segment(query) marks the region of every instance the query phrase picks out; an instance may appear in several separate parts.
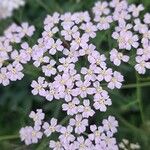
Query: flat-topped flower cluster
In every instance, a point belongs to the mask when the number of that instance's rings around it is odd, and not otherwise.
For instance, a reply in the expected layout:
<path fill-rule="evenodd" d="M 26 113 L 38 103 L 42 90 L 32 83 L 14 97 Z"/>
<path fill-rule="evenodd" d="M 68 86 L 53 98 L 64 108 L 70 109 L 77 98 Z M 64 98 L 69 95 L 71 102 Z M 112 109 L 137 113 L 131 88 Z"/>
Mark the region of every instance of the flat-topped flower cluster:
<path fill-rule="evenodd" d="M 36 112 L 32 111 L 29 116 L 29 117 L 33 119 L 34 123 L 34 127 L 30 126 L 26 126 L 26 127 L 21 129 L 20 132 L 21 139 L 23 142 L 24 140 L 26 145 L 28 145 L 32 143 L 37 143 L 42 137 L 44 134 L 47 138 L 48 137 L 52 136 L 50 135 L 56 132 L 60 134 L 58 138 L 60 140 L 56 141 L 50 140 L 49 145 L 49 147 L 55 150 L 107 150 L 116 150 L 119 148 L 116 144 L 116 140 L 113 136 L 117 131 L 118 123 L 113 116 L 109 116 L 108 119 L 104 119 L 101 126 L 97 126 L 94 124 L 89 126 L 90 133 L 86 134 L 85 132 L 86 128 L 87 125 L 88 127 L 88 121 L 87 119 L 83 119 L 83 116 L 79 114 L 74 118 L 69 119 L 69 124 L 66 126 L 59 125 L 57 119 L 53 118 L 48 122 L 44 122 L 44 119 L 45 115 L 42 111 L 41 109 L 37 109 Z"/>
<path fill-rule="evenodd" d="M 34 120 L 35 124 L 34 127 L 28 126 L 20 130 L 20 137 L 27 145 L 38 142 L 42 138 L 43 134 L 50 136 L 52 132 L 60 132 L 59 141 L 50 141 L 50 148 L 57 150 L 70 150 L 74 149 L 79 150 L 117 150 L 118 148 L 114 135 L 117 131 L 118 124 L 114 117 L 110 116 L 106 119 L 102 121 L 103 126 L 90 125 L 89 118 L 97 114 L 97 110 L 104 113 L 112 103 L 111 99 L 106 89 L 114 90 L 115 88 L 120 89 L 124 80 L 123 75 L 119 72 L 108 66 L 107 62 L 110 60 L 113 64 L 119 66 L 123 63 L 129 63 L 140 74 L 146 74 L 146 69 L 150 69 L 150 41 L 150 33 L 149 29 L 150 21 L 150 14 L 148 13 L 144 14 L 144 19 L 139 18 L 140 11 L 144 10 L 143 4 L 137 6 L 133 4 L 129 5 L 126 0 L 113 0 L 110 2 L 96 2 L 92 10 L 93 16 L 88 11 L 71 13 L 60 14 L 56 12 L 52 15 L 47 15 L 44 21 L 44 30 L 41 37 L 38 39 L 36 44 L 31 48 L 27 42 L 20 42 L 26 36 L 32 36 L 35 29 L 34 26 L 29 26 L 28 23 L 24 23 L 20 26 L 13 24 L 4 32 L 4 36 L 0 37 L 0 65 L 1 69 L 0 74 L 0 81 L 4 86 L 9 84 L 9 81 L 15 81 L 23 78 L 23 64 L 30 62 L 42 71 L 44 75 L 39 75 L 38 80 L 32 82 L 31 86 L 33 95 L 39 95 L 44 97 L 49 101 L 55 100 L 63 101 L 62 110 L 65 111 L 70 118 L 67 127 L 61 125 L 57 125 L 57 119 L 52 118 L 50 124 L 46 122 L 43 123 L 44 115 L 42 110 L 37 110 L 37 113 L 31 112 L 30 117 Z M 112 38 L 115 43 L 109 51 L 109 59 L 107 54 L 103 54 L 103 52 L 93 44 L 91 39 L 95 39 L 98 32 L 109 29 L 113 24 L 114 28 L 112 31 Z M 21 48 L 19 51 L 12 48 L 14 43 L 20 44 Z M 133 56 L 129 57 L 131 53 L 134 53 L 135 60 L 133 64 L 130 60 Z M 90 133 L 88 132 L 88 128 L 90 129 Z"/>
<path fill-rule="evenodd" d="M 0 20 L 3 19 L 4 19 L 8 17 L 12 16 L 13 12 L 13 11 L 17 9 L 25 4 L 25 0 L 0 0 Z"/>

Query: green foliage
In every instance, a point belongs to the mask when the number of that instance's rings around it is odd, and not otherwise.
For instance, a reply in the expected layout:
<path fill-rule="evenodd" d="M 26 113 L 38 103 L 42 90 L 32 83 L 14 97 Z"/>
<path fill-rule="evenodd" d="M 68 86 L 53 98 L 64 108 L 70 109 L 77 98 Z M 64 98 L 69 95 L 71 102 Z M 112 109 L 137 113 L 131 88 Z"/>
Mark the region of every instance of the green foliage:
<path fill-rule="evenodd" d="M 50 118 L 54 113 L 58 118 L 60 122 L 65 117 L 65 113 L 61 112 L 60 107 L 59 109 L 60 104 L 55 102 L 48 102 L 42 98 L 38 96 L 33 96 L 31 93 L 31 89 L 30 85 L 32 80 L 37 79 L 41 71 L 35 68 L 31 64 L 25 65 L 25 76 L 22 81 L 18 81 L 6 87 L 0 86 L 0 150 L 46 150 L 48 141 L 47 139 L 43 139 L 38 145 L 29 146 L 25 146 L 18 138 L 18 132 L 21 127 L 31 123 L 27 116 L 32 109 L 41 108 L 41 106 Z M 149 73 L 143 76 L 138 76 L 135 72 L 133 68 L 134 62 L 133 63 L 134 54 L 130 54 L 133 56 L 129 64 L 123 64 L 122 68 L 114 67 L 114 69 L 122 72 L 125 77 L 125 84 L 121 90 L 110 90 L 105 87 L 109 92 L 112 99 L 113 104 L 106 113 L 97 113 L 96 118 L 91 119 L 91 122 L 98 123 L 104 118 L 108 115 L 114 115 L 118 119 L 120 127 L 117 135 L 116 135 L 118 142 L 123 138 L 127 138 L 134 142 L 139 142 L 143 150 L 148 150 L 150 146 L 150 114 L 149 107 L 150 109 L 149 94 L 150 78 Z M 5 20 L 0 21 L 0 33 L 2 34 L 4 29 L 8 26 L 13 22 L 15 22 L 19 24 L 24 21 L 27 21 L 31 24 L 35 25 L 36 29 L 36 33 L 32 39 L 28 41 L 32 46 L 40 35 L 42 30 L 42 21 L 49 12 L 51 14 L 56 11 L 61 13 L 70 11 L 72 12 L 84 10 L 90 10 L 96 0 L 27 0 L 26 6 L 17 11 L 15 11 L 13 16 Z M 97 36 L 93 41 L 93 42 L 101 53 L 107 54 L 111 48 L 115 45 L 115 41 L 111 40 L 110 30 L 105 32 L 100 32 Z M 150 6 L 150 0 L 129 0 L 129 2 L 139 3 L 143 3 L 146 8 L 146 11 L 148 11 Z M 77 64 L 78 69 L 85 64 Z M 57 135 L 53 135 L 49 138 L 55 139 Z M 110 65 L 112 67 L 110 62 L 109 66 Z M 113 30 L 113 24 L 112 27 Z"/>

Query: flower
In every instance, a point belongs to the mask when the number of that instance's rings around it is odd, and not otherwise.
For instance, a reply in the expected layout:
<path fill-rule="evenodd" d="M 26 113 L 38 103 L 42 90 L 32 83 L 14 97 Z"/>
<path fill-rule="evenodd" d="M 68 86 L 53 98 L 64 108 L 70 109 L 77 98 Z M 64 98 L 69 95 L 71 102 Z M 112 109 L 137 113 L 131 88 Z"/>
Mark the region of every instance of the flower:
<path fill-rule="evenodd" d="M 73 142 L 75 140 L 75 136 L 72 134 L 71 134 L 73 131 L 73 127 L 69 126 L 65 127 L 62 127 L 60 130 L 61 136 L 60 134 L 59 138 L 62 143 L 66 143 Z"/>
<path fill-rule="evenodd" d="M 83 81 L 85 82 L 79 81 L 77 81 L 76 84 L 77 88 L 73 89 L 72 92 L 73 92 L 72 95 L 74 96 L 78 96 L 79 95 L 83 98 L 87 96 L 87 94 L 92 95 L 94 92 L 94 88 L 90 87 L 88 87 L 92 84 L 87 80 Z"/>
<path fill-rule="evenodd" d="M 12 81 L 21 80 L 22 79 L 24 75 L 21 71 L 23 70 L 23 66 L 19 63 L 15 62 L 12 63 L 14 64 L 9 64 L 7 67 L 7 71 L 8 69 L 7 73 L 7 77 Z"/>
<path fill-rule="evenodd" d="M 129 56 L 125 55 L 123 55 L 120 51 L 119 53 L 116 49 L 112 49 L 110 53 L 110 61 L 111 61 L 117 66 L 119 66 L 121 64 L 121 60 L 125 62 L 128 62 L 129 60 Z"/>
<path fill-rule="evenodd" d="M 84 99 L 86 100 L 83 100 L 83 105 L 79 105 L 78 108 L 78 112 L 82 113 L 82 115 L 84 118 L 88 118 L 93 116 L 95 113 L 93 109 L 91 109 L 90 102 L 88 99 Z"/>
<path fill-rule="evenodd" d="M 55 75 L 57 71 L 54 67 L 56 63 L 56 61 L 52 60 L 51 59 L 48 65 L 43 65 L 42 68 L 43 73 L 44 71 L 45 76 L 51 77 L 49 76 L 54 75 Z"/>
<path fill-rule="evenodd" d="M 107 131 L 111 131 L 112 133 L 116 133 L 117 131 L 118 123 L 119 122 L 115 120 L 115 117 L 111 116 L 109 116 L 108 119 L 104 119 L 102 123 L 103 125 L 103 129 Z"/>
<path fill-rule="evenodd" d="M 0 19 L 4 19 L 8 17 L 12 16 L 13 11 L 17 9 L 25 4 L 25 1 L 23 0 L 1 0 L 0 3 Z"/>
<path fill-rule="evenodd" d="M 74 98 L 74 99 L 69 101 L 67 104 L 63 104 L 62 107 L 63 111 L 67 111 L 67 114 L 72 116 L 78 113 L 78 106 L 80 102 L 78 98 Z"/>
<path fill-rule="evenodd" d="M 145 68 L 150 69 L 150 62 L 146 62 L 141 56 L 137 56 L 136 59 L 137 64 L 136 64 L 134 68 L 137 70 L 139 74 L 145 74 L 146 70 L 147 69 Z"/>
<path fill-rule="evenodd" d="M 58 132 L 60 130 L 61 126 L 59 125 L 57 125 L 57 119 L 53 118 L 50 120 L 50 124 L 46 122 L 45 121 L 42 127 L 44 129 L 44 133 L 48 138 L 53 132 L 57 131 Z"/>
<path fill-rule="evenodd" d="M 58 141 L 56 142 L 52 140 L 50 140 L 49 145 L 50 148 L 53 148 L 53 150 L 64 150 L 64 149 L 61 142 Z"/>
<path fill-rule="evenodd" d="M 101 126 L 97 127 L 96 125 L 90 125 L 90 130 L 92 133 L 88 135 L 88 136 L 91 141 L 95 141 L 95 143 L 99 143 L 101 140 L 101 135 L 104 131 L 103 127 Z"/>
<path fill-rule="evenodd" d="M 134 17 L 138 17 L 141 10 L 142 12 L 144 10 L 144 6 L 141 4 L 136 7 L 133 3 L 132 5 L 129 6 L 128 11 L 131 12 L 132 12 L 132 16 Z"/>
<path fill-rule="evenodd" d="M 83 133 L 86 129 L 86 126 L 88 126 L 88 120 L 87 119 L 83 119 L 82 117 L 83 116 L 79 114 L 75 116 L 75 119 L 71 118 L 69 122 L 70 127 L 71 126 L 75 126 L 75 133 L 79 134 Z"/>
<path fill-rule="evenodd" d="M 25 141 L 25 144 L 28 145 L 32 144 L 33 143 L 38 143 L 38 140 L 41 139 L 43 134 L 42 133 L 40 130 L 40 127 L 38 126 L 33 128 L 30 126 L 26 126 L 25 128 L 21 128 L 20 133 L 20 137 L 22 141 Z"/>
<path fill-rule="evenodd" d="M 106 106 L 110 106 L 112 104 L 111 100 L 107 94 L 100 95 L 99 93 L 99 95 L 95 95 L 94 98 L 94 104 L 93 105 L 96 110 L 100 110 L 100 111 L 104 112 L 108 109 L 107 108 Z"/>
<path fill-rule="evenodd" d="M 32 81 L 31 87 L 33 88 L 32 93 L 33 95 L 37 95 L 38 93 L 42 96 L 45 96 L 45 92 L 46 94 L 45 89 L 47 86 L 48 85 L 47 82 L 46 82 L 44 77 L 38 77 L 38 82 L 34 81 Z"/>
<path fill-rule="evenodd" d="M 81 24 L 80 29 L 84 30 L 85 31 L 84 35 L 86 36 L 84 37 L 88 37 L 95 38 L 96 37 L 96 33 L 95 32 L 97 31 L 97 27 L 95 25 L 94 26 L 92 22 L 87 22 L 89 23 L 83 24 L 85 23 Z"/>
<path fill-rule="evenodd" d="M 35 114 L 34 110 L 33 112 L 32 110 L 31 113 L 29 115 L 30 118 L 32 118 L 35 124 L 35 126 L 41 125 L 42 123 L 43 118 L 44 120 L 45 115 L 42 111 L 42 109 L 37 109 Z"/>
<path fill-rule="evenodd" d="M 119 89 L 121 88 L 122 84 L 122 83 L 124 80 L 122 75 L 120 75 L 122 74 L 116 71 L 113 73 L 113 76 L 108 84 L 108 86 L 107 87 L 111 89 L 114 89 L 115 87 Z"/>

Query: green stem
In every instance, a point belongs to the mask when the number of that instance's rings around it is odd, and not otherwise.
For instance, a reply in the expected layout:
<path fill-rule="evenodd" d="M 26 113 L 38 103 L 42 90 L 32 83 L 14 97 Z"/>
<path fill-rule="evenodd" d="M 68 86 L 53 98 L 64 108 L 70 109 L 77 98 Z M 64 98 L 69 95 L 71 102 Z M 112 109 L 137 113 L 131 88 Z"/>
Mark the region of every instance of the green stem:
<path fill-rule="evenodd" d="M 0 141 L 7 140 L 18 139 L 19 137 L 19 135 L 3 135 L 5 136 L 0 136 Z"/>
<path fill-rule="evenodd" d="M 137 83 L 132 83 L 134 84 L 127 84 L 122 86 L 121 89 L 135 88 L 137 87 Z M 150 86 L 150 82 L 147 82 L 143 83 L 138 83 L 138 87 L 143 87 Z"/>
<path fill-rule="evenodd" d="M 138 133 L 143 133 L 144 134 L 142 130 L 136 127 L 128 122 L 122 117 L 121 116 L 116 114 L 118 118 L 120 121 L 121 122 L 126 126 L 134 131 Z"/>
<path fill-rule="evenodd" d="M 44 3 L 40 0 L 36 0 L 37 3 L 43 8 L 47 11 L 49 12 L 49 7 L 48 9 L 47 5 L 44 4 L 46 3 Z"/>
<path fill-rule="evenodd" d="M 142 100 L 141 89 L 139 85 L 140 85 L 138 74 L 136 72 L 136 77 L 137 87 L 136 85 L 137 93 L 137 100 L 139 104 L 140 113 L 142 122 L 144 123 L 144 118 L 142 106 Z"/>

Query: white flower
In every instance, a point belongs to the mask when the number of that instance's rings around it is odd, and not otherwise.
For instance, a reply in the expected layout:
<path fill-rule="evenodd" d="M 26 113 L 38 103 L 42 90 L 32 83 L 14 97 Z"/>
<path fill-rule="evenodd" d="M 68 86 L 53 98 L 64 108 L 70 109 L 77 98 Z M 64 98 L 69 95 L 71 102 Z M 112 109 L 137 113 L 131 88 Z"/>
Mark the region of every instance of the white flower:
<path fill-rule="evenodd" d="M 110 53 L 110 61 L 111 61 L 117 66 L 119 66 L 121 63 L 121 61 L 128 62 L 129 60 L 129 56 L 125 55 L 123 55 L 120 51 L 119 53 L 116 49 L 112 49 Z"/>
<path fill-rule="evenodd" d="M 31 126 L 26 126 L 28 127 L 22 128 L 21 129 L 19 133 L 20 133 L 21 141 L 25 141 L 25 144 L 28 145 L 34 143 L 38 143 L 38 140 L 41 139 L 43 134 L 40 130 L 41 128 L 39 126 L 35 126 L 33 129 Z"/>
<path fill-rule="evenodd" d="M 45 115 L 42 111 L 42 109 L 37 109 L 36 112 L 32 111 L 31 112 L 29 115 L 30 118 L 32 118 L 36 126 L 39 125 L 43 124 L 42 123 L 43 118 L 44 120 Z"/>
<path fill-rule="evenodd" d="M 150 69 L 150 62 L 146 62 L 141 56 L 137 56 L 136 59 L 137 64 L 135 66 L 136 71 L 137 70 L 139 74 L 145 74 L 146 70 L 147 69 L 145 68 Z"/>
<path fill-rule="evenodd" d="M 61 127 L 60 125 L 57 125 L 57 119 L 53 118 L 50 120 L 50 124 L 46 122 L 45 121 L 42 127 L 44 130 L 44 134 L 48 137 L 54 132 L 59 131 Z"/>
<path fill-rule="evenodd" d="M 82 115 L 76 115 L 74 120 L 72 117 L 72 120 L 71 118 L 69 123 L 71 126 L 75 126 L 75 133 L 81 134 L 82 133 L 86 130 L 86 126 L 88 126 L 88 120 L 87 119 L 83 119 Z"/>
<path fill-rule="evenodd" d="M 108 84 L 108 88 L 113 89 L 116 87 L 116 88 L 120 89 L 122 85 L 122 83 L 124 80 L 122 75 L 120 75 L 122 74 L 116 71 L 113 73 L 113 76 Z"/>
<path fill-rule="evenodd" d="M 45 96 L 45 92 L 46 94 L 45 89 L 47 86 L 48 85 L 47 82 L 46 82 L 44 77 L 39 77 L 38 80 L 38 82 L 34 81 L 32 81 L 31 87 L 33 88 L 32 93 L 33 95 L 37 95 L 38 93 L 42 96 Z"/>

